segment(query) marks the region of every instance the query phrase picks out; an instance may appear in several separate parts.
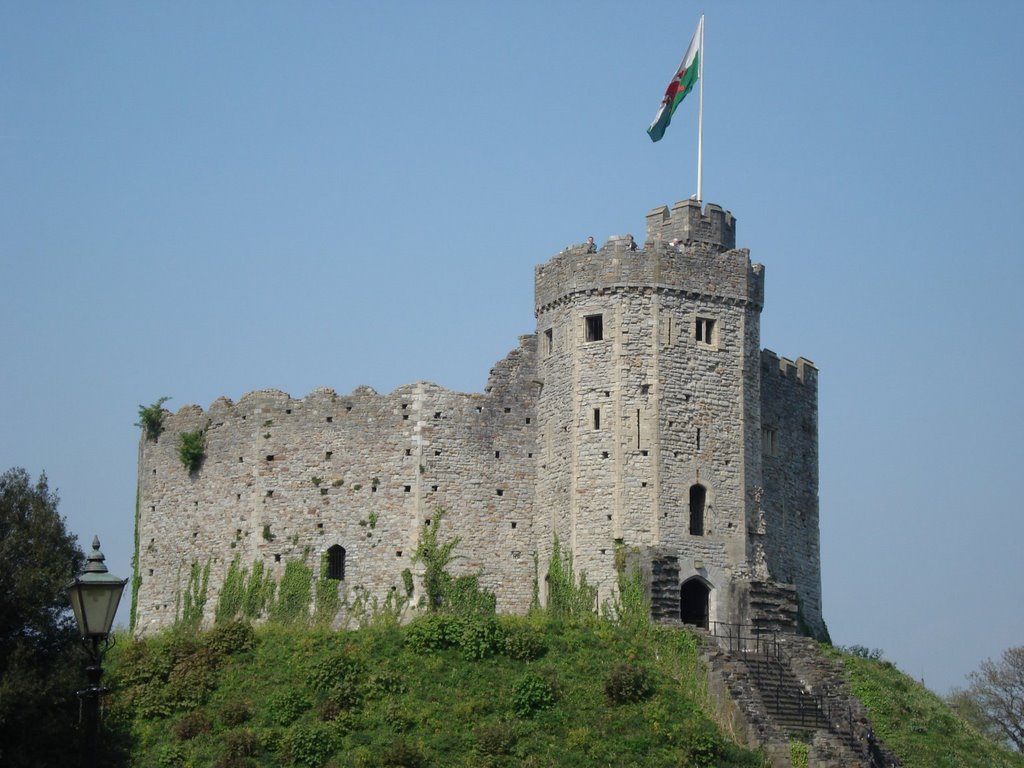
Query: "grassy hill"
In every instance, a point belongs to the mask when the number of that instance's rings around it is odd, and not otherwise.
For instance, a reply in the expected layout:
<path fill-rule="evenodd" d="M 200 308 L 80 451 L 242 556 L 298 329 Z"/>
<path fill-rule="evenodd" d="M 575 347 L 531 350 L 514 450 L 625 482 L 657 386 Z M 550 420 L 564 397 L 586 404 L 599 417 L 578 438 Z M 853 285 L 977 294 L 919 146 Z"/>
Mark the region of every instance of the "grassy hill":
<path fill-rule="evenodd" d="M 939 697 L 886 661 L 861 654 L 844 653 L 836 649 L 826 648 L 826 653 L 835 659 L 841 660 L 851 689 L 868 710 L 876 733 L 902 760 L 906 768 L 1024 768 L 1024 756 L 997 745 L 955 715 Z"/>
<path fill-rule="evenodd" d="M 108 723 L 133 766 L 180 766 L 763 766 L 763 758 L 732 743 L 714 724 L 693 637 L 684 632 L 651 627 L 629 630 L 604 620 L 566 622 L 505 617 L 432 614 L 401 628 L 394 624 L 347 632 L 267 625 L 253 630 L 247 623 L 231 622 L 204 634 L 176 632 L 135 644 L 125 638 L 109 655 L 113 698 Z"/>
<path fill-rule="evenodd" d="M 441 614 L 426 615 L 404 628 L 386 620 L 362 630 L 339 632 L 270 623 L 254 629 L 246 622 L 231 621 L 205 633 L 174 631 L 140 643 L 123 638 L 108 657 L 111 688 L 108 737 L 122 753 L 112 763 L 169 768 L 180 766 L 649 766 L 766 766 L 763 756 L 737 746 L 715 725 L 694 638 L 684 631 L 647 626 L 622 627 L 602 618 L 556 620 L 542 613 L 528 618 Z M 936 696 L 886 662 L 825 649 L 843 664 L 852 688 L 869 710 L 877 733 L 909 768 L 1024 768 L 1024 757 L 996 746 L 960 720 Z"/>

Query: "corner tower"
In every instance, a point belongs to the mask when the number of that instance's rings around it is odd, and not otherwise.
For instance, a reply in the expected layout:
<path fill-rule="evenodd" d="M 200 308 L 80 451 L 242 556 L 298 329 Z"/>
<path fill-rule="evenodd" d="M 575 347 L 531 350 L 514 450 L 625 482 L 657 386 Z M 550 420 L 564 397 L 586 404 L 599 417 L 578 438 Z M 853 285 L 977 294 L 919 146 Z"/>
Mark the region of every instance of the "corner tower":
<path fill-rule="evenodd" d="M 534 272 L 540 388 L 538 403 L 538 451 L 535 531 L 540 542 L 557 537 L 574 553 L 575 563 L 606 598 L 616 587 L 616 548 L 638 557 L 650 587 L 655 617 L 706 625 L 710 621 L 751 622 L 751 583 L 771 581 L 764 537 L 762 461 L 760 315 L 763 304 L 763 266 L 750 262 L 748 250 L 735 248 L 735 218 L 719 206 L 689 200 L 649 212 L 645 248 L 631 252 L 626 239 L 613 238 L 595 253 L 584 245 L 567 249 Z"/>

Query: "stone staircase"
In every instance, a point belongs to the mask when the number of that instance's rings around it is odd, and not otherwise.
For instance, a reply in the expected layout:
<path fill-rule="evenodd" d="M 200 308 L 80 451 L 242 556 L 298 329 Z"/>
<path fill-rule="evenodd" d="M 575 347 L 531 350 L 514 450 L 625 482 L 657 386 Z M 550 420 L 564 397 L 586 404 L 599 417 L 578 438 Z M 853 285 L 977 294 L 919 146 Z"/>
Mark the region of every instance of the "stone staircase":
<path fill-rule="evenodd" d="M 777 643 L 755 642 L 749 651 L 734 643 L 701 631 L 703 658 L 710 668 L 710 687 L 720 700 L 720 714 L 732 722 L 732 729 L 749 743 L 763 747 L 774 768 L 790 768 L 790 741 L 795 738 L 808 744 L 810 765 L 819 768 L 886 768 L 900 765 L 893 755 L 880 747 L 869 750 L 866 734 L 870 729 L 863 707 L 832 680 L 814 680 L 821 685 L 807 684 L 795 670 L 821 667 L 824 663 L 815 643 L 794 636 L 784 637 Z M 723 697 L 729 700 L 728 713 L 723 712 Z"/>

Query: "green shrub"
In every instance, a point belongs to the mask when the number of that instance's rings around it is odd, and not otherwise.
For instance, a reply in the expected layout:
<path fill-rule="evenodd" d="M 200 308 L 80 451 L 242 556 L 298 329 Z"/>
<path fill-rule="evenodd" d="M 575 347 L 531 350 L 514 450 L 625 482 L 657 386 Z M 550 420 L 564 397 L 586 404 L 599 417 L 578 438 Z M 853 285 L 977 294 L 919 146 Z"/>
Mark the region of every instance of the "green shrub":
<path fill-rule="evenodd" d="M 650 697 L 654 690 L 650 674 L 647 669 L 632 662 L 623 662 L 612 668 L 605 678 L 604 685 L 605 694 L 609 702 L 613 704 L 623 704 L 641 701 Z"/>
<path fill-rule="evenodd" d="M 165 700 L 174 710 L 183 711 L 195 709 L 205 704 L 217 684 L 217 674 L 218 658 L 208 649 L 200 648 L 177 661 L 167 679 L 164 689 Z"/>
<path fill-rule="evenodd" d="M 455 634 L 455 642 L 465 658 L 475 660 L 487 658 L 496 654 L 504 648 L 504 637 L 496 617 L 470 614 L 456 617 L 453 627 Z"/>
<path fill-rule="evenodd" d="M 241 728 L 223 733 L 222 740 L 226 756 L 236 758 L 252 757 L 260 754 L 263 746 L 257 732 L 250 728 Z"/>
<path fill-rule="evenodd" d="M 171 742 L 160 746 L 155 750 L 153 757 L 153 764 L 158 768 L 180 768 L 187 765 L 188 757 L 188 750 L 183 744 Z"/>
<path fill-rule="evenodd" d="M 535 712 L 552 706 L 555 702 L 555 694 L 552 684 L 544 677 L 534 672 L 527 672 L 512 685 L 512 709 L 519 717 L 531 717 Z"/>
<path fill-rule="evenodd" d="M 530 661 L 538 659 L 546 653 L 547 649 L 539 632 L 530 626 L 518 622 L 507 625 L 504 629 L 503 648 L 504 654 L 510 658 L 521 661 Z"/>
<path fill-rule="evenodd" d="M 422 750 L 416 745 L 404 740 L 397 740 L 382 751 L 380 764 L 386 768 L 422 768 L 428 765 L 428 761 Z"/>
<path fill-rule="evenodd" d="M 285 734 L 282 740 L 281 747 L 282 756 L 292 765 L 319 768 L 330 758 L 337 748 L 335 731 L 329 727 L 320 723 L 300 724 L 289 729 Z"/>
<path fill-rule="evenodd" d="M 581 618 L 593 616 L 596 607 L 597 589 L 587 584 L 586 573 L 580 573 L 578 580 L 574 570 L 572 551 L 563 555 L 557 536 L 554 540 L 547 574 L 548 590 L 548 611 L 554 618 Z"/>
<path fill-rule="evenodd" d="M 407 597 L 412 598 L 414 591 L 414 581 L 412 572 L 409 568 L 405 568 L 401 573 L 403 584 Z"/>
<path fill-rule="evenodd" d="M 307 675 L 307 683 L 315 692 L 328 693 L 340 687 L 358 687 L 361 683 L 365 670 L 364 664 L 356 657 L 345 651 L 338 651 L 318 661 L 311 666 Z"/>
<path fill-rule="evenodd" d="M 255 635 L 252 627 L 247 621 L 235 620 L 230 622 L 216 626 L 203 637 L 203 644 L 219 657 L 227 656 L 248 651 L 254 647 Z"/>
<path fill-rule="evenodd" d="M 134 424 L 142 428 L 147 439 L 156 441 L 163 429 L 163 419 L 164 417 L 163 404 L 171 399 L 165 396 L 160 398 L 152 404 L 148 406 L 139 405 L 139 421 Z"/>
<path fill-rule="evenodd" d="M 516 742 L 516 735 L 513 726 L 505 721 L 478 726 L 474 731 L 475 749 L 478 754 L 491 757 L 510 754 Z"/>
<path fill-rule="evenodd" d="M 172 726 L 171 731 L 177 739 L 183 741 L 190 740 L 202 733 L 208 732 L 212 730 L 212 724 L 208 716 L 204 710 L 198 709 L 188 713 Z"/>
<path fill-rule="evenodd" d="M 291 724 L 310 708 L 310 702 L 300 691 L 286 690 L 272 695 L 268 698 L 265 709 L 270 722 L 276 725 L 286 726 Z"/>
<path fill-rule="evenodd" d="M 235 727 L 249 721 L 252 717 L 252 708 L 249 702 L 239 699 L 230 699 L 222 704 L 219 715 L 222 723 L 226 726 L 231 727 Z"/>
<path fill-rule="evenodd" d="M 496 607 L 496 598 L 493 593 L 479 587 L 477 575 L 465 575 L 453 579 L 449 577 L 443 580 L 443 603 L 445 610 L 458 614 L 477 614 L 494 615 Z"/>
<path fill-rule="evenodd" d="M 405 635 L 405 643 L 413 650 L 419 653 L 429 652 L 451 647 L 457 642 L 455 617 L 447 614 L 427 614 L 416 619 L 407 627 Z"/>
<path fill-rule="evenodd" d="M 179 434 L 178 452 L 179 458 L 183 466 L 191 473 L 197 471 L 205 456 L 205 429 L 200 429 Z"/>
<path fill-rule="evenodd" d="M 369 676 L 366 687 L 370 695 L 379 696 L 399 695 L 407 692 L 407 687 L 401 674 L 395 671 L 389 670 L 384 670 Z"/>

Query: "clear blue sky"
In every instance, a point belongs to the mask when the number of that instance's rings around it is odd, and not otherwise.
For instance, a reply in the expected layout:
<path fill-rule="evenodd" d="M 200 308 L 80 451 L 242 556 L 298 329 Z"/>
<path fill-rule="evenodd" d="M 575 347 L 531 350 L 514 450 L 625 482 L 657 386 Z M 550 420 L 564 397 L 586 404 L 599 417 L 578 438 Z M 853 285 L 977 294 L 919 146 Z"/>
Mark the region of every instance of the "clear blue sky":
<path fill-rule="evenodd" d="M 703 9 L 707 16 L 704 198 L 735 212 L 739 243 L 767 268 L 762 344 L 785 356 L 807 356 L 820 366 L 821 522 L 825 614 L 835 642 L 879 647 L 904 670 L 944 692 L 985 658 L 1024 642 L 1023 507 L 1021 503 L 1024 243 L 1024 92 L 1019 75 L 1024 3 L 833 3 L 477 3 L 447 3 L 78 3 L 3 3 L 0 14 L 0 466 L 46 472 L 62 496 L 61 510 L 84 545 L 99 532 L 112 572 L 130 575 L 139 405 L 169 394 L 173 409 L 273 386 L 300 398 L 319 385 L 344 393 L 363 383 L 383 392 L 423 378 L 457 390 L 480 391 L 491 366 L 532 329 L 532 269 L 571 242 L 644 231 L 644 213 L 695 192 L 696 98 L 685 101 L 662 142 L 653 145 L 644 133 Z"/>

